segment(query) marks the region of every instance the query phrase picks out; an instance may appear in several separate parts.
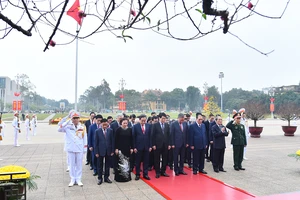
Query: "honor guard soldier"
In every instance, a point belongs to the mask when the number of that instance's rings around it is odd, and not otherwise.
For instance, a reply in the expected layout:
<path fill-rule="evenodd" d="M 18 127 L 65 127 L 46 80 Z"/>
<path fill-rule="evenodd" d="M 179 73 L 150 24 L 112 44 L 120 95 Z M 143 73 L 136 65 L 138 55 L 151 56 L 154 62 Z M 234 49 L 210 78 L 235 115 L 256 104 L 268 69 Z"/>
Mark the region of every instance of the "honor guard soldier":
<path fill-rule="evenodd" d="M 36 134 L 37 120 L 36 116 L 34 113 L 32 116 L 31 125 L 32 131 L 32 135 L 35 136 Z"/>
<path fill-rule="evenodd" d="M 83 183 L 81 182 L 82 174 L 82 167 L 83 155 L 87 150 L 87 136 L 85 126 L 83 125 L 79 122 L 80 114 L 81 113 L 75 112 L 71 114 L 71 122 L 69 121 L 60 124 L 60 126 L 58 130 L 60 132 L 65 132 L 65 136 L 66 144 L 65 148 L 68 153 L 68 159 L 70 167 L 70 171 L 69 171 L 71 179 L 69 186 L 70 187 L 74 186 L 74 184 L 78 184 L 79 186 L 83 186 Z"/>
<path fill-rule="evenodd" d="M 15 112 L 13 122 L 12 120 L 12 125 L 14 128 L 14 145 L 15 147 L 19 147 L 20 145 L 18 143 L 18 136 L 21 131 L 20 127 L 20 123 L 21 123 L 19 119 L 19 113 L 17 112 Z"/>
<path fill-rule="evenodd" d="M 29 116 L 30 115 L 26 114 L 25 124 L 26 134 L 26 140 L 30 140 L 29 133 L 30 133 L 30 129 L 31 129 Z"/>
<path fill-rule="evenodd" d="M 244 149 L 247 145 L 247 143 L 245 135 L 245 127 L 242 123 L 241 125 L 241 115 L 240 113 L 236 113 L 233 117 L 234 119 L 227 124 L 226 127 L 231 130 L 232 134 L 232 138 L 231 143 L 233 146 L 234 167 L 235 171 L 244 170 L 246 169 L 242 167 L 242 165 Z"/>

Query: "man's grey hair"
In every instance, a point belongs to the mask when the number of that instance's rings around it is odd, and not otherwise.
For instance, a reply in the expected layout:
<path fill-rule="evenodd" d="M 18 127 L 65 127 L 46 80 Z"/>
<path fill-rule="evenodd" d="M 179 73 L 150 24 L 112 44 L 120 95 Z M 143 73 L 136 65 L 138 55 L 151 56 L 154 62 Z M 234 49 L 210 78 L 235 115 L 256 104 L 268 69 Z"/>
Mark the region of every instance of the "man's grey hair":
<path fill-rule="evenodd" d="M 122 119 L 124 115 L 122 113 L 118 113 L 116 116 L 116 118 L 122 117 Z"/>

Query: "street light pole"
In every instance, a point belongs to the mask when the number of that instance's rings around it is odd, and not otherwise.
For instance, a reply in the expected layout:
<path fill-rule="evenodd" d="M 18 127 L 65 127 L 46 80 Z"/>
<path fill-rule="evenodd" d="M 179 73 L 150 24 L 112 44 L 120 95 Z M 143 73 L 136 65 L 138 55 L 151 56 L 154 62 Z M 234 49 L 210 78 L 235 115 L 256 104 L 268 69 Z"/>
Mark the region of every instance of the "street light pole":
<path fill-rule="evenodd" d="M 219 77 L 221 80 L 221 112 L 223 112 L 223 97 L 222 84 L 222 80 L 224 77 L 224 73 L 222 72 L 219 73 Z"/>

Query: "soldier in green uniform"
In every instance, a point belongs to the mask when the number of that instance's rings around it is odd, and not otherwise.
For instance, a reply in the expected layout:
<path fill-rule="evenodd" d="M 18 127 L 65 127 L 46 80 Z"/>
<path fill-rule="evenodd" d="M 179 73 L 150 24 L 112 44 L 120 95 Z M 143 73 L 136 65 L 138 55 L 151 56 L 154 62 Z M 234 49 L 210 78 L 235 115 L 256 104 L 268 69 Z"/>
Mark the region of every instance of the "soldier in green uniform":
<path fill-rule="evenodd" d="M 231 130 L 232 134 L 232 138 L 231 143 L 233 146 L 234 165 L 234 169 L 238 171 L 241 170 L 246 170 L 242 166 L 243 157 L 244 149 L 247 145 L 247 143 L 245 135 L 245 128 L 243 124 L 241 124 L 241 115 L 240 113 L 236 113 L 233 117 L 235 119 L 228 123 L 226 127 Z"/>

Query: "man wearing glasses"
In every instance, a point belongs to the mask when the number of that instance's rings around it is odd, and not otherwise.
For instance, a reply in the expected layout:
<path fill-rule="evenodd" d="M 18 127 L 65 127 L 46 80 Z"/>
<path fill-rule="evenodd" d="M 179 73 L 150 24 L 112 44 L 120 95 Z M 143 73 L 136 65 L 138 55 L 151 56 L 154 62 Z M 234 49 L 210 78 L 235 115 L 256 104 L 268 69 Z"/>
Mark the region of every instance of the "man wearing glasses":
<path fill-rule="evenodd" d="M 213 160 L 214 158 L 213 165 L 214 171 L 217 173 L 219 173 L 219 171 L 224 172 L 226 172 L 223 167 L 224 159 L 224 155 L 226 146 L 225 141 L 225 137 L 228 136 L 228 132 L 226 130 L 225 126 L 222 125 L 222 120 L 221 116 L 217 116 L 216 120 L 216 124 L 213 126 L 211 131 L 213 136 L 213 145 L 214 143 L 213 150 L 213 156 L 214 154 Z"/>
<path fill-rule="evenodd" d="M 197 115 L 196 123 L 190 125 L 189 131 L 190 143 L 191 149 L 193 153 L 193 174 L 196 175 L 198 171 L 203 174 L 207 174 L 208 173 L 204 171 L 204 167 L 205 153 L 208 143 L 208 141 L 206 137 L 206 128 L 204 124 L 202 123 L 203 119 L 203 117 L 200 113 L 199 115 Z"/>

